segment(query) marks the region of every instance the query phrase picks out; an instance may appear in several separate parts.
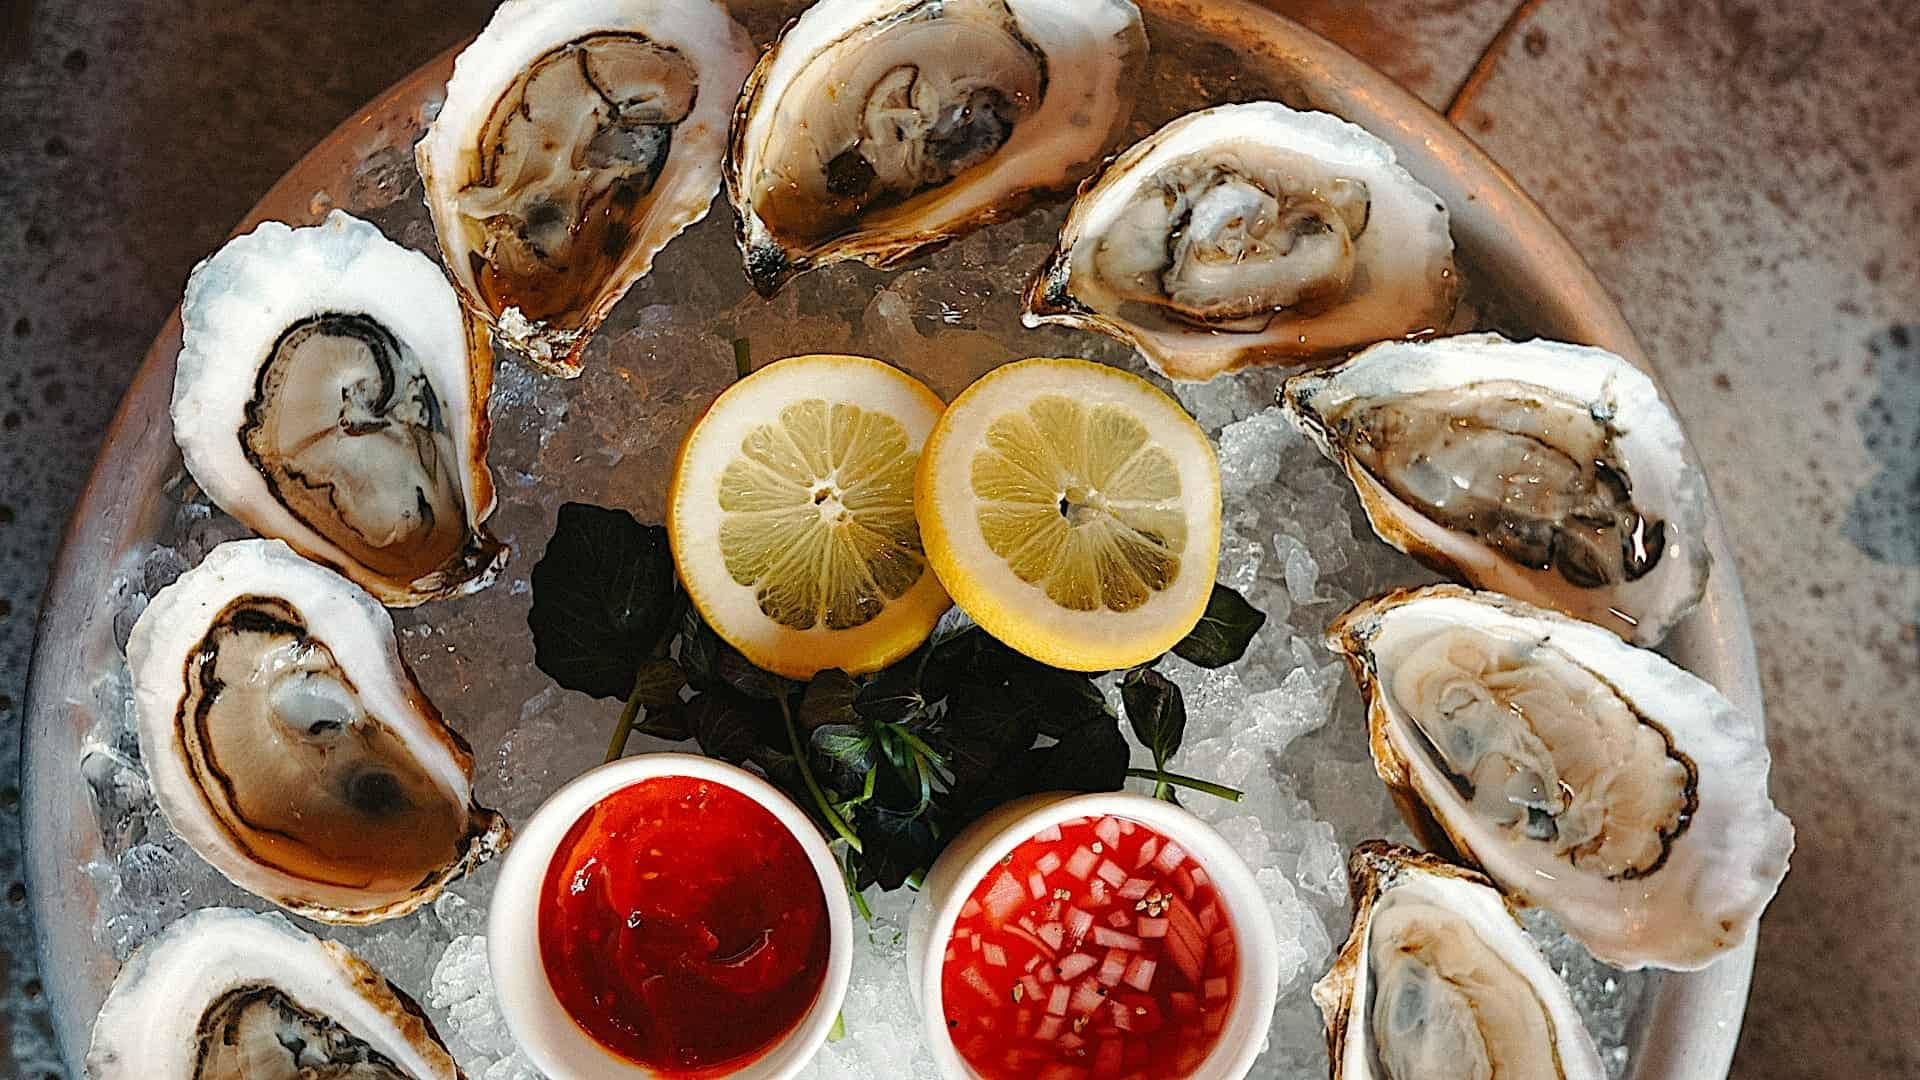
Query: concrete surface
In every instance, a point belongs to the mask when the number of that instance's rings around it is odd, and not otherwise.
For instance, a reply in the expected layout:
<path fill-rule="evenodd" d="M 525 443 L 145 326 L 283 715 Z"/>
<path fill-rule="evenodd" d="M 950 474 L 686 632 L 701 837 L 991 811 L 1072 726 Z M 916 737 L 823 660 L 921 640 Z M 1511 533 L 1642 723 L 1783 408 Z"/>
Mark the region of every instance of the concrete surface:
<path fill-rule="evenodd" d="M 1734 1073 L 1742 1079 L 1919 1077 L 1920 842 L 1911 802 L 1920 755 L 1920 429 L 1920 67 L 1912 59 L 1920 1 L 1865 0 L 1775 6 L 1729 0 L 1547 0 L 1526 22 L 1461 122 L 1543 202 L 1614 291 L 1657 361 L 1717 487 L 1749 593 L 1769 706 L 1777 798 L 1801 830 L 1794 872 L 1764 922 L 1753 999 Z M 342 0 L 299 8 L 202 0 L 0 0 L 0 771 L 0 1044 L 15 1076 L 56 1076 L 19 882 L 15 732 L 33 616 L 58 534 L 113 405 L 192 266 L 305 149 L 385 86 L 484 22 L 487 0 Z M 1376 63 L 1437 105 L 1444 104 L 1508 14 L 1511 0 L 1268 0 Z"/>

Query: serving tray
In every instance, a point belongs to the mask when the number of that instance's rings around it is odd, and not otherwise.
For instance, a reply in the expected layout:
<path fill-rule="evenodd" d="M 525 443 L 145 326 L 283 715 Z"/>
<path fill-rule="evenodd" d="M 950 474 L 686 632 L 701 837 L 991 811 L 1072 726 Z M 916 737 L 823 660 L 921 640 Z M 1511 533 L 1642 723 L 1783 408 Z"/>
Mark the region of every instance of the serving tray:
<path fill-rule="evenodd" d="M 23 728 L 27 860 L 45 981 L 63 1054 L 77 1077 L 91 1022 L 119 964 L 114 940 L 99 931 L 111 821 L 103 821 L 100 788 L 117 780 L 100 774 L 99 735 L 124 705 L 121 652 L 132 615 L 127 595 L 144 589 L 157 539 L 178 537 L 183 517 L 198 512 L 171 437 L 167 411 L 180 335 L 177 311 L 158 335 L 120 406 L 67 532 L 41 614 Z M 1361 124 L 1393 145 L 1405 166 L 1447 201 L 1460 262 L 1477 296 L 1497 298 L 1501 326 L 1606 347 L 1645 369 L 1647 358 L 1599 281 L 1538 207 L 1462 133 L 1388 78 L 1289 20 L 1240 0 L 1142 0 L 1157 47 L 1177 49 L 1181 70 L 1212 72 L 1205 87 L 1168 85 L 1168 91 L 1221 101 L 1273 96 L 1297 107 L 1324 109 Z M 416 198 L 410 146 L 438 101 L 453 60 L 449 53 L 410 75 L 330 134 L 272 188 L 236 232 L 268 219 L 311 224 L 336 205 L 380 220 L 383 207 L 407 229 L 394 238 L 430 250 L 419 210 L 392 211 L 397 198 Z M 1753 962 L 1752 942 L 1700 973 L 1649 976 L 1626 1041 L 1627 1075 L 1636 1080 L 1696 1080 L 1725 1076 L 1738 1034 Z M 1762 708 L 1751 634 L 1733 563 L 1716 514 L 1706 540 L 1716 559 L 1707 597 L 1662 650 L 1721 689 L 1738 706 L 1758 718 Z M 501 382 L 544 451 L 556 429 L 579 456 L 673 445 L 678 429 L 608 435 L 611 417 L 544 403 L 538 378 L 519 371 Z M 841 278 L 867 288 L 844 299 L 796 281 L 800 318 L 823 303 L 865 307 L 888 275 L 851 270 Z M 674 302 L 617 321 L 624 335 L 644 334 L 648 318 L 699 317 L 700 289 L 697 282 L 669 293 Z M 735 0 L 736 12 L 763 43 L 799 4 L 767 0 Z M 720 388 L 675 369 L 645 391 L 702 403 Z M 636 377 L 620 347 L 596 343 L 585 380 Z M 435 612 L 456 612 L 455 601 L 403 619 L 410 657 L 434 631 Z M 514 577 L 523 580 L 545 533 L 522 529 Z M 577 494 L 619 503 L 620 473 L 601 462 L 599 489 Z M 712 219 L 681 244 L 722 242 L 726 224 Z M 475 746 L 483 766 L 526 748 Z M 660 510 L 642 495 L 623 500 L 643 515 Z M 541 454 L 549 472 L 564 468 L 566 453 Z M 604 730 L 589 725 L 579 736 L 591 748 Z M 461 714 L 458 697 L 440 702 L 451 717 Z M 936 389 L 949 398 L 961 388 L 934 379 Z"/>

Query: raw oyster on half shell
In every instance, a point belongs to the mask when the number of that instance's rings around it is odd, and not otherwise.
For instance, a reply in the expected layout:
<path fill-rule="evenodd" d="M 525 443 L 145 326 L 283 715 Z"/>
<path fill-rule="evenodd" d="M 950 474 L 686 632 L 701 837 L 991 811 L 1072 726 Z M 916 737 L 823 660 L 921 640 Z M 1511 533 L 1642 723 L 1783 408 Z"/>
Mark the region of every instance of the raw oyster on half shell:
<path fill-rule="evenodd" d="M 1606 1080 L 1606 1071 L 1565 987 L 1507 907 L 1503 896 L 1481 875 L 1399 845 L 1370 840 L 1357 846 L 1348 861 L 1355 914 L 1351 933 L 1331 970 L 1312 989 L 1327 1026 L 1334 1080 L 1431 1080 L 1448 1077 L 1512 1080 Z"/>
<path fill-rule="evenodd" d="M 374 226 L 336 210 L 319 226 L 295 229 L 272 221 L 232 240 L 193 271 L 182 306 L 182 338 L 171 408 L 174 435 L 192 477 L 216 505 L 261 535 L 284 540 L 307 557 L 340 571 L 392 607 L 479 590 L 492 580 L 509 552 L 480 526 L 495 506 L 494 488 L 486 462 L 492 355 L 433 261 L 387 240 Z"/>
<path fill-rule="evenodd" d="M 472 752 L 427 699 L 400 657 L 389 615 L 372 597 L 344 578 L 301 558 L 280 541 L 243 540 L 223 544 L 151 601 L 134 626 L 127 648 L 142 756 L 154 795 L 172 827 L 208 862 L 242 888 L 304 916 L 334 923 L 368 923 L 406 914 L 434 898 L 444 885 L 494 854 L 507 840 L 505 821 L 472 801 Z"/>
<path fill-rule="evenodd" d="M 445 262 L 464 300 L 511 348 L 548 373 L 571 377 L 580 371 L 579 353 L 603 319 L 672 239 L 705 216 L 718 190 L 729 117 L 754 55 L 751 40 L 717 0 L 508 0 L 457 60 L 444 105 L 415 151 Z"/>
<path fill-rule="evenodd" d="M 739 215 L 739 241 L 755 289 L 770 296 L 795 274 L 848 259 L 888 268 L 1025 209 L 1041 196 L 1070 190 L 1095 168 L 1123 132 L 1148 46 L 1140 14 L 1132 0 L 821 0 L 793 22 L 752 72 L 735 115 L 726 175 L 728 195 Z"/>
<path fill-rule="evenodd" d="M 1067 216 L 1056 251 L 1027 291 L 1027 324 L 1058 323 L 1101 332 L 1130 343 L 1168 378 L 1196 382 L 1251 365 L 1301 362 L 1392 339 L 1444 331 L 1459 298 L 1447 209 L 1438 197 L 1401 167 L 1386 142 L 1328 113 L 1300 112 L 1270 101 L 1219 106 L 1182 116 L 1119 155 L 1082 189 Z"/>
<path fill-rule="evenodd" d="M 1768 798 L 1769 753 L 1758 724 L 1709 685 L 1648 649 L 1636 648 L 1604 629 L 1502 596 L 1443 585 L 1391 593 L 1356 605 L 1329 628 L 1328 645 L 1344 657 L 1368 704 L 1370 751 L 1404 815 L 1430 848 L 1450 847 L 1482 869 L 1507 893 L 1550 912 L 1598 958 L 1619 968 L 1698 969 L 1745 942 L 1786 873 L 1794 829 Z"/>
<path fill-rule="evenodd" d="M 1512 342 L 1493 334 L 1374 346 L 1337 368 L 1295 376 L 1285 384 L 1285 415 L 1348 474 L 1379 537 L 1429 566 L 1462 581 L 1566 612 L 1645 646 L 1657 643 L 1697 604 L 1707 585 L 1709 505 L 1704 479 L 1692 461 L 1681 428 L 1648 377 L 1619 357 L 1600 349 L 1546 341 Z"/>
<path fill-rule="evenodd" d="M 213 907 L 184 916 L 141 947 L 125 962 L 96 1020 L 84 1067 L 87 1080 L 459 1080 L 461 1073 L 420 1007 L 344 946 L 312 936 L 279 915 Z"/>

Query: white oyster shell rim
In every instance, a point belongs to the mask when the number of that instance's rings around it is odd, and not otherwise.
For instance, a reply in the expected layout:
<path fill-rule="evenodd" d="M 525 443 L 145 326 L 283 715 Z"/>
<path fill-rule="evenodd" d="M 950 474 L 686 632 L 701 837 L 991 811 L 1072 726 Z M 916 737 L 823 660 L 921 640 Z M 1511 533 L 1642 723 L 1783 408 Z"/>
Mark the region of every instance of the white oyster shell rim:
<path fill-rule="evenodd" d="M 1054 253 L 1029 285 L 1025 321 L 1029 327 L 1055 323 L 1107 334 L 1132 344 L 1163 375 L 1177 381 L 1202 382 L 1249 365 L 1303 363 L 1394 338 L 1416 337 L 1444 330 L 1453 313 L 1462 285 L 1454 264 L 1450 219 L 1445 203 L 1401 165 L 1392 147 L 1365 129 L 1329 113 L 1297 110 L 1271 100 L 1219 105 L 1183 115 L 1119 154 L 1083 185 L 1068 214 Z M 1123 305 L 1100 281 L 1090 262 L 1104 230 L 1161 168 L 1213 150 L 1262 143 L 1328 164 L 1331 177 L 1364 180 L 1372 193 L 1371 219 L 1354 244 L 1355 264 L 1364 269 L 1368 283 L 1321 314 L 1276 322 L 1260 332 L 1225 332 L 1138 313 L 1139 305 Z"/>
<path fill-rule="evenodd" d="M 95 1022 L 85 1065 L 88 1080 L 139 1080 L 197 1076 L 202 1035 L 198 1029 L 204 1010 L 229 992 L 265 985 L 275 986 L 302 1007 L 329 1018 L 419 1080 L 458 1080 L 462 1075 L 421 1009 L 347 948 L 304 932 L 281 915 L 210 907 L 185 915 L 135 951 L 125 962 Z"/>
<path fill-rule="evenodd" d="M 444 725 L 400 657 L 389 614 L 372 596 L 325 568 L 304 559 L 279 540 L 227 541 L 153 598 L 133 627 L 127 646 L 141 753 L 154 796 L 172 828 L 206 861 L 241 888 L 299 914 L 328 923 L 366 923 L 404 915 L 432 900 L 446 884 L 495 854 L 508 840 L 505 819 L 472 801 L 472 753 L 458 735 Z M 350 676 L 364 708 L 386 726 L 421 768 L 468 817 L 467 839 L 461 856 L 434 877 L 398 894 L 382 895 L 292 878 L 282 871 L 259 864 L 210 814 L 178 746 L 176 716 L 186 690 L 187 659 L 230 603 L 246 595 L 268 595 L 292 606 Z"/>
<path fill-rule="evenodd" d="M 888 217 L 912 216 L 910 230 L 855 230 L 804 249 L 790 245 L 772 231 L 755 210 L 764 147 L 776 136 L 775 120 L 786 86 L 822 51 L 869 24 L 904 13 L 928 0 L 819 0 L 789 23 L 749 76 L 735 115 L 726 166 L 726 192 L 738 215 L 738 241 L 756 287 L 769 296 L 797 273 L 843 261 L 861 261 L 887 269 L 982 226 L 1023 213 L 1037 196 L 1072 190 L 1112 150 L 1132 112 L 1130 85 L 1147 47 L 1143 18 L 1134 0 L 1003 0 L 1024 37 L 1048 57 L 1048 89 L 1038 111 L 1021 121 L 1008 141 L 986 161 L 931 192 L 923 192 L 886 211 Z M 1062 97 L 1053 92 L 1062 85 L 1078 91 L 1097 87 L 1110 114 L 1105 124 L 1085 116 L 1082 93 Z"/>
<path fill-rule="evenodd" d="M 1395 591 L 1360 603 L 1329 626 L 1328 646 L 1346 658 L 1367 702 L 1370 746 L 1379 775 L 1392 789 L 1417 832 L 1435 824 L 1455 848 L 1514 899 L 1552 913 L 1596 958 L 1621 969 L 1699 970 L 1744 946 L 1787 872 L 1794 841 L 1793 824 L 1772 804 L 1768 787 L 1771 759 L 1760 726 L 1707 683 L 1650 650 L 1632 646 L 1605 629 L 1504 596 L 1445 585 Z M 1464 624 L 1520 641 L 1546 642 L 1612 688 L 1636 713 L 1663 727 L 1674 748 L 1694 763 L 1697 805 L 1658 869 L 1635 878 L 1608 881 L 1555 862 L 1545 863 L 1474 818 L 1457 789 L 1425 749 L 1388 688 L 1396 662 L 1430 633 Z M 1431 816 L 1431 822 L 1413 820 L 1409 798 Z"/>
<path fill-rule="evenodd" d="M 756 55 L 751 39 L 718 0 L 507 0 L 498 7 L 485 29 L 456 58 L 441 109 L 414 151 L 448 272 L 465 305 L 494 329 L 508 346 L 545 372 L 567 378 L 579 375 L 578 354 L 602 321 L 633 284 L 650 273 L 654 259 L 674 238 L 706 217 L 718 193 L 731 113 Z M 669 161 L 651 190 L 645 228 L 627 246 L 603 295 L 583 299 L 586 319 L 577 330 L 562 331 L 528 319 L 517 307 L 495 312 L 483 301 L 469 276 L 465 248 L 448 242 L 453 233 L 442 219 L 469 177 L 475 139 L 489 119 L 501 91 L 541 56 L 583 35 L 603 31 L 635 32 L 693 59 L 700 83 L 692 112 L 676 126 Z"/>
<path fill-rule="evenodd" d="M 271 220 L 231 240 L 192 271 L 181 307 L 182 332 L 170 410 L 173 433 L 189 472 L 216 505 L 257 533 L 286 541 L 307 556 L 347 575 L 388 605 L 407 606 L 484 588 L 504 564 L 508 551 L 482 530 L 497 501 L 486 457 L 489 426 L 485 408 L 492 381 L 491 355 L 474 353 L 474 337 L 456 295 L 431 259 L 388 240 L 376 226 L 336 209 L 318 226 L 295 228 Z M 329 312 L 358 312 L 370 316 L 414 350 L 439 400 L 442 416 L 461 459 L 460 488 L 472 562 L 451 565 L 412 582 L 385 579 L 289 512 L 248 457 L 239 437 L 259 372 L 284 330 L 301 318 Z"/>
<path fill-rule="evenodd" d="M 1444 862 L 1437 857 L 1383 841 L 1366 841 L 1357 846 L 1348 860 L 1355 912 L 1351 931 L 1331 970 L 1312 989 L 1327 1025 L 1335 1080 L 1386 1080 L 1374 1073 L 1370 1026 L 1360 1005 L 1368 999 L 1372 972 L 1368 958 L 1374 914 L 1387 896 L 1405 888 L 1457 913 L 1482 932 L 1482 942 L 1502 956 L 1535 991 L 1552 1027 L 1563 1080 L 1607 1080 L 1603 1064 L 1565 985 L 1519 923 L 1492 882 L 1476 872 Z"/>

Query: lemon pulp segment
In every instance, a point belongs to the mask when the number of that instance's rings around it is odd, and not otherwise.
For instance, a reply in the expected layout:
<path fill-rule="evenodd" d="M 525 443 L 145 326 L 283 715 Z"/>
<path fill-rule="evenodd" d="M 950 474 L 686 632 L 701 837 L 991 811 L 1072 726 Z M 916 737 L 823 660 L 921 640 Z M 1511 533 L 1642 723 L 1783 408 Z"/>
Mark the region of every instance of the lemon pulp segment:
<path fill-rule="evenodd" d="M 1178 467 L 1166 450 L 1151 441 L 1146 426 L 1129 411 L 1107 402 L 1089 405 L 1051 393 L 994 420 L 970 465 L 970 486 L 978 501 L 978 523 L 983 539 L 1021 580 L 1040 587 L 1054 603 L 1074 611 L 1132 611 L 1177 579 L 1186 542 L 1186 525 Z"/>
<path fill-rule="evenodd" d="M 759 608 L 770 620 L 792 629 L 851 629 L 877 618 L 889 601 L 903 597 L 926 571 L 913 506 L 914 472 L 919 458 L 902 426 L 889 416 L 850 404 L 813 399 L 794 402 L 782 409 L 776 421 L 753 428 L 719 478 L 719 546 L 729 575 L 737 584 L 753 588 Z"/>

